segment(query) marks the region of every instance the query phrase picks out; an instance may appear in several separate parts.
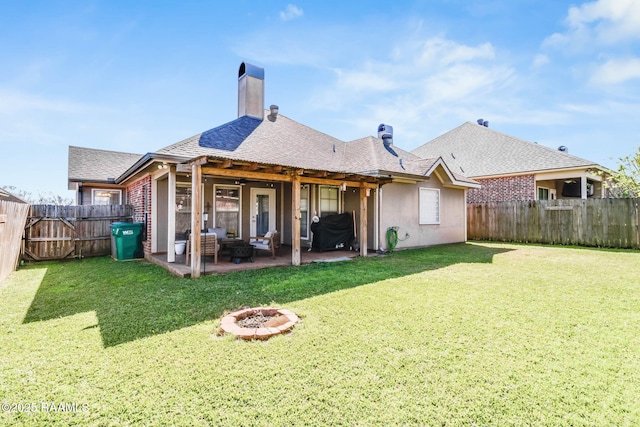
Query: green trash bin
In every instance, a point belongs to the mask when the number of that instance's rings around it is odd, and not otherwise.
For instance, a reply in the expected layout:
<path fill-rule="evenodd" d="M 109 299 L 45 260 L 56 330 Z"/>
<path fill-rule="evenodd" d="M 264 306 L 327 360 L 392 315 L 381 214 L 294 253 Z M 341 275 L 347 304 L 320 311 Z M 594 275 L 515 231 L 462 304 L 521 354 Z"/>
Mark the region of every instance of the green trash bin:
<path fill-rule="evenodd" d="M 143 223 L 116 222 L 111 224 L 112 236 L 112 257 L 117 260 L 127 260 L 143 257 L 142 240 L 142 229 Z"/>

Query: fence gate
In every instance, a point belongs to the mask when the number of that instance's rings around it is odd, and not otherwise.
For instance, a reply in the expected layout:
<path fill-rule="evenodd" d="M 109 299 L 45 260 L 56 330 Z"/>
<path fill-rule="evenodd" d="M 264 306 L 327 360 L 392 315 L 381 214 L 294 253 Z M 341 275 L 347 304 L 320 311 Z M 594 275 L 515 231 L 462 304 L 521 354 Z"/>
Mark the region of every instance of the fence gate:
<path fill-rule="evenodd" d="M 24 254 L 28 257 L 36 261 L 56 259 L 56 260 L 63 259 L 74 256 L 76 247 L 75 243 L 76 237 L 76 226 L 64 218 L 55 218 L 29 217 L 25 229 L 25 241 Z"/>

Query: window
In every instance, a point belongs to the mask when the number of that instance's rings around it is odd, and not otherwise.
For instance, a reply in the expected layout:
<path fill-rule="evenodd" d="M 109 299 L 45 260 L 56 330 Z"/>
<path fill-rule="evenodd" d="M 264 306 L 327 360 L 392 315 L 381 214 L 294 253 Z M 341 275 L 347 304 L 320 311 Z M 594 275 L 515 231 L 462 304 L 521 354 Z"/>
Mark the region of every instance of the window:
<path fill-rule="evenodd" d="M 538 187 L 538 200 L 555 200 L 556 198 L 556 190 L 543 187 Z"/>
<path fill-rule="evenodd" d="M 339 213 L 339 192 L 338 187 L 320 186 L 319 189 L 320 196 L 319 198 L 320 204 L 319 208 L 321 216 L 325 216 Z"/>
<path fill-rule="evenodd" d="M 191 184 L 185 183 L 177 183 L 176 188 L 176 212 L 181 213 L 190 213 L 192 204 L 191 201 L 191 193 L 192 191 Z"/>
<path fill-rule="evenodd" d="M 419 199 L 419 224 L 440 224 L 440 190 L 438 189 L 420 188 Z"/>
<path fill-rule="evenodd" d="M 215 186 L 215 210 L 214 214 L 215 220 L 215 226 L 221 228 L 226 228 L 228 237 L 236 237 L 240 236 L 241 209 L 240 198 L 240 186 Z"/>
<path fill-rule="evenodd" d="M 300 223 L 301 235 L 301 239 L 308 239 L 309 237 L 309 185 L 304 185 L 301 187 L 300 198 L 300 210 L 301 216 Z"/>
<path fill-rule="evenodd" d="M 191 229 L 192 196 L 192 187 L 190 183 L 184 182 L 176 182 L 176 204 L 175 208 L 176 222 L 176 231 L 183 232 Z M 204 184 L 201 184 L 201 201 L 203 208 L 203 213 L 205 212 L 204 193 Z M 204 215 L 202 215 L 201 222 L 201 228 L 204 228 Z"/>
<path fill-rule="evenodd" d="M 92 205 L 117 205 L 121 204 L 121 190 L 96 189 L 92 189 Z"/>

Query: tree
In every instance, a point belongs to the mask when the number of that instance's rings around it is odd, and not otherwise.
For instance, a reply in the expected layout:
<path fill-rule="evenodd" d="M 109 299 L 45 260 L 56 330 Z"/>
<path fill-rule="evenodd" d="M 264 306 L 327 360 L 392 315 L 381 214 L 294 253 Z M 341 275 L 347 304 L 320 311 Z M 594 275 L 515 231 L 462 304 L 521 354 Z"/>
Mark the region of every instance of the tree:
<path fill-rule="evenodd" d="M 42 204 L 64 206 L 68 206 L 73 204 L 74 202 L 72 198 L 65 198 L 59 195 L 50 192 L 46 193 L 39 193 L 37 197 L 26 191 L 20 189 L 14 186 L 2 186 L 2 188 L 14 194 L 27 202 L 31 204 Z"/>
<path fill-rule="evenodd" d="M 640 197 L 640 146 L 637 153 L 625 157 L 619 158 L 619 163 L 616 171 L 609 171 L 606 183 L 608 189 L 611 197 L 622 198 L 635 198 Z"/>

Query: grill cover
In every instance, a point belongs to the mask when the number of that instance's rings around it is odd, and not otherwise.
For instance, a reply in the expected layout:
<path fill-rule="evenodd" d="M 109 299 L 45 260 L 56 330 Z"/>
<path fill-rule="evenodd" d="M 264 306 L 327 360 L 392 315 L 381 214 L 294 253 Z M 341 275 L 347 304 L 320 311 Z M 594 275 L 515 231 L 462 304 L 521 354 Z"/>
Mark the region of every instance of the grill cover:
<path fill-rule="evenodd" d="M 345 249 L 349 249 L 350 245 L 354 238 L 353 227 L 353 220 L 350 213 L 344 213 L 342 214 L 331 215 L 320 218 L 319 222 L 311 223 L 311 230 L 313 233 L 312 248 L 322 251 L 326 250 Z"/>

